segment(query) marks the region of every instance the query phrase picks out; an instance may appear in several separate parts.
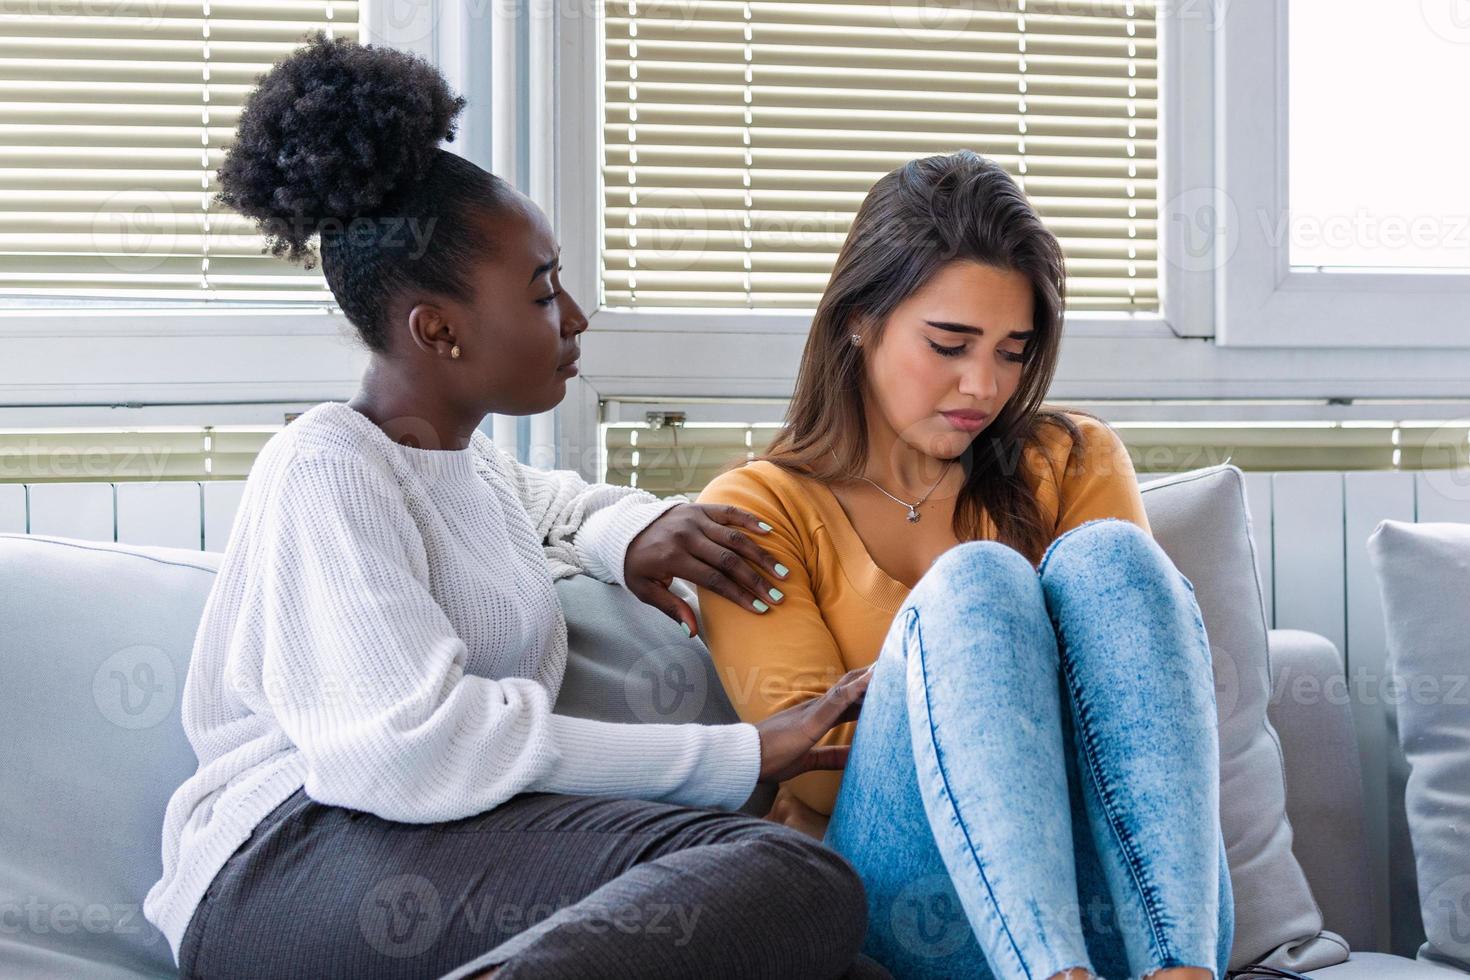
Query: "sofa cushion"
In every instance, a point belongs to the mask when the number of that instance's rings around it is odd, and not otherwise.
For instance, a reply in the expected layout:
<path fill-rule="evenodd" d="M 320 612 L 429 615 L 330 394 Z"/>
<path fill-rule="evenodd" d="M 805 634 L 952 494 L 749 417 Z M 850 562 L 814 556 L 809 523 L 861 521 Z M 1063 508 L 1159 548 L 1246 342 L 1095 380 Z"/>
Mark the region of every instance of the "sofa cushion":
<path fill-rule="evenodd" d="M 194 771 L 197 761 L 180 727 L 179 701 L 194 637 L 218 555 L 18 535 L 0 535 L 0 646 L 5 682 L 0 688 L 0 717 L 5 719 L 8 755 L 0 769 L 0 821 L 5 839 L 0 851 L 0 909 L 5 909 L 7 929 L 0 929 L 0 958 L 6 977 L 169 975 L 174 970 L 166 939 L 142 914 L 143 897 L 162 873 L 161 830 L 166 803 L 177 786 Z"/>
<path fill-rule="evenodd" d="M 1395 684 L 1384 704 L 1394 720 L 1409 773 L 1403 787 L 1404 810 L 1412 843 L 1421 915 L 1426 939 L 1418 954 L 1470 970 L 1470 800 L 1470 604 L 1470 524 L 1384 520 L 1371 533 L 1366 545 L 1378 582 L 1385 616 L 1389 671 Z"/>
<path fill-rule="evenodd" d="M 1464 973 L 1421 958 L 1417 959 L 1382 953 L 1354 951 L 1346 962 L 1313 971 L 1308 975 L 1314 980 L 1464 980 Z"/>
<path fill-rule="evenodd" d="M 1242 472 L 1228 463 L 1147 481 L 1139 486 L 1154 538 L 1194 586 L 1214 661 L 1221 759 L 1221 821 L 1235 902 L 1235 935 L 1229 966 L 1233 970 L 1255 961 L 1303 972 L 1342 962 L 1349 953 L 1345 939 L 1323 928 L 1323 916 L 1293 849 L 1293 830 L 1286 812 L 1285 776 L 1279 739 L 1267 716 L 1270 687 L 1267 629 Z"/>

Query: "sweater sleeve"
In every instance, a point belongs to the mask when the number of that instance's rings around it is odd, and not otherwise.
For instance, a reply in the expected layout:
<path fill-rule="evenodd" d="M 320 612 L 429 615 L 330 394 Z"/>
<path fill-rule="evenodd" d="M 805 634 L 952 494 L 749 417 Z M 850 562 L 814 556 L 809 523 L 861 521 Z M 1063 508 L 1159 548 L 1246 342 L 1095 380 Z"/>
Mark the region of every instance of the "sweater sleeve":
<path fill-rule="evenodd" d="M 759 734 L 747 724 L 718 726 L 613 724 L 553 714 L 548 689 L 528 677 L 494 678 L 465 673 L 467 648 L 428 589 L 429 570 L 422 541 L 397 484 L 361 460 L 306 455 L 288 462 L 268 506 L 253 588 L 258 615 L 248 625 L 263 632 L 261 680 L 270 711 L 307 763 L 305 790 L 313 799 L 407 822 L 436 822 L 486 811 L 522 791 L 625 796 L 728 808 L 740 807 L 754 787 L 760 759 Z M 514 620 L 509 600 L 486 596 L 487 616 Z"/>
<path fill-rule="evenodd" d="M 1057 466 L 1061 473 L 1059 482 L 1056 536 L 1087 521 L 1105 517 L 1116 517 L 1133 522 L 1151 534 L 1133 463 L 1126 447 L 1115 431 L 1106 422 L 1079 415 L 1077 420 L 1083 437 L 1079 461 L 1066 466 L 1066 456 L 1063 452 Z"/>
<path fill-rule="evenodd" d="M 812 577 L 812 556 L 808 554 L 799 518 L 788 510 L 776 492 L 747 465 L 718 475 L 700 494 L 700 503 L 732 504 L 748 511 L 772 526 L 772 531 L 760 537 L 759 545 L 790 570 L 779 586 L 785 597 L 773 613 L 759 616 L 704 587 L 698 589 L 702 633 L 720 677 L 725 680 L 731 701 L 742 720 L 753 723 L 824 694 L 849 669 L 818 605 Z M 843 773 L 819 770 L 805 773 L 783 783 L 781 788 L 822 815 L 831 814 Z M 825 746 L 850 745 L 856 722 L 847 722 L 828 731 L 817 744 Z"/>
<path fill-rule="evenodd" d="M 624 565 L 627 548 L 636 536 L 669 509 L 689 501 L 682 494 L 662 499 L 639 489 L 608 484 L 589 484 L 574 470 L 548 470 L 526 465 L 487 440 L 484 444 L 493 466 L 514 488 L 542 540 L 549 561 L 609 583 L 625 586 Z"/>

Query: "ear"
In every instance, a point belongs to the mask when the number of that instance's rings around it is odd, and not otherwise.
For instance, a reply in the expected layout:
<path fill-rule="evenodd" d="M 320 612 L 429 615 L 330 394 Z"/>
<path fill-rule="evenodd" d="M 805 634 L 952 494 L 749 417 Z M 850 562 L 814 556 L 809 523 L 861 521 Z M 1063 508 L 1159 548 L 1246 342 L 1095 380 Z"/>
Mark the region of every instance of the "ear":
<path fill-rule="evenodd" d="M 408 311 L 408 334 L 417 348 L 438 357 L 448 357 L 450 351 L 458 342 L 453 326 L 446 318 L 443 308 L 431 303 L 418 303 Z"/>

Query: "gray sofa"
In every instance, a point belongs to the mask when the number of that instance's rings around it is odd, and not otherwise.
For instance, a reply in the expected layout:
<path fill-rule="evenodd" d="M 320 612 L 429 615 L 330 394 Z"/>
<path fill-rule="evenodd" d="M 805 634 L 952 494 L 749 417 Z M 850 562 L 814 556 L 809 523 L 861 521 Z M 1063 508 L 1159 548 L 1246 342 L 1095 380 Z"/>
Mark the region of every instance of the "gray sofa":
<path fill-rule="evenodd" d="M 142 897 L 161 872 L 159 829 L 166 800 L 196 764 L 179 724 L 178 705 L 195 627 L 220 557 L 216 554 L 22 535 L 0 535 L 0 713 L 8 733 L 0 786 L 0 976 L 128 978 L 175 975 L 166 942 L 141 914 Z M 1282 697 L 1269 704 L 1269 716 L 1285 769 L 1286 828 L 1267 828 L 1286 840 L 1310 887 L 1321 920 L 1308 912 L 1306 934 L 1276 948 L 1238 949 L 1240 963 L 1270 954 L 1274 963 L 1295 967 L 1332 962 L 1307 972 L 1327 980 L 1453 980 L 1467 975 L 1431 963 L 1371 952 L 1372 922 L 1357 751 L 1350 706 L 1327 698 Z M 669 702 L 641 690 L 637 678 L 653 679 L 674 663 L 694 707 L 681 706 L 679 720 L 727 721 L 735 719 L 699 642 L 686 640 L 665 619 L 620 590 L 578 575 L 559 583 L 573 648 L 559 710 L 626 721 L 663 721 Z M 1239 470 L 1227 465 L 1150 483 L 1144 494 L 1155 536 L 1194 585 L 1213 640 L 1235 658 L 1236 679 L 1219 688 L 1222 712 L 1237 699 L 1241 666 L 1267 651 L 1249 652 L 1260 595 L 1253 565 L 1243 573 L 1240 555 L 1251 556 Z M 1292 678 L 1308 678 L 1320 687 L 1342 674 L 1341 658 L 1330 642 L 1315 634 L 1279 629 L 1268 634 L 1271 690 L 1289 690 Z M 1245 866 L 1236 900 L 1266 907 L 1289 888 L 1253 894 Z M 1270 810 L 1270 800 L 1233 799 L 1243 782 L 1227 794 L 1247 811 Z M 1242 921 L 1255 930 L 1252 910 L 1241 905 Z M 1242 612 L 1247 626 L 1238 628 L 1225 614 Z M 1284 913 L 1269 911 L 1265 917 L 1278 926 Z"/>

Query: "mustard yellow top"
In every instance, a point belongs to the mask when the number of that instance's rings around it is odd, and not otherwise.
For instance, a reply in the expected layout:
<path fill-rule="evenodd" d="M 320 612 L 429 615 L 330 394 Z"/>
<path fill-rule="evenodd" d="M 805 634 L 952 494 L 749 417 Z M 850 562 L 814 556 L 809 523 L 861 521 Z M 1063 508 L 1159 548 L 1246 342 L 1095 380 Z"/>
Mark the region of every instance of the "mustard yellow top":
<path fill-rule="evenodd" d="M 701 627 L 721 680 L 742 721 L 753 723 L 825 692 L 844 672 L 873 663 L 909 589 L 877 566 L 837 498 L 824 483 L 792 473 L 766 461 L 754 461 L 719 475 L 701 492 L 699 503 L 735 504 L 772 525 L 770 534 L 756 535 L 757 543 L 791 571 L 778 586 L 786 598 L 764 615 L 754 613 L 707 589 L 699 588 Z M 1121 440 L 1107 424 L 1089 417 L 1068 413 L 1083 433 L 1082 463 L 1064 468 L 1071 439 L 1059 425 L 1040 425 L 1037 439 L 1023 453 L 1023 463 L 1031 470 L 1043 519 L 1053 527 L 1052 539 L 1088 520 L 1104 517 L 1126 518 L 1150 533 L 1132 462 Z M 823 817 L 831 814 L 842 775 L 837 771 L 808 772 L 783 784 L 778 799 L 789 794 Z M 850 744 L 854 722 L 834 728 L 820 744 Z M 995 539 L 995 526 L 981 515 L 982 539 Z"/>

